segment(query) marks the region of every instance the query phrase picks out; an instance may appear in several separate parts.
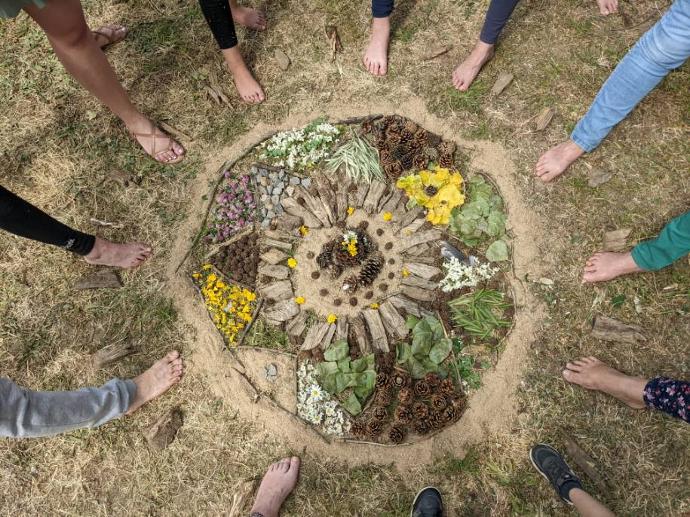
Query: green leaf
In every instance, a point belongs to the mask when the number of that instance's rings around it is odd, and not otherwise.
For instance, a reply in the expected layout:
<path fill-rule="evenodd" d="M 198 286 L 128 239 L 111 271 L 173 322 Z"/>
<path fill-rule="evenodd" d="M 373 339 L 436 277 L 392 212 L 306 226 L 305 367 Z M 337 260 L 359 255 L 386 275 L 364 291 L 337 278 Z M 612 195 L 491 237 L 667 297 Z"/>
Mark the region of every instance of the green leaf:
<path fill-rule="evenodd" d="M 411 330 L 417 325 L 420 320 L 419 318 L 413 315 L 409 315 L 406 320 L 406 327 Z"/>
<path fill-rule="evenodd" d="M 421 379 L 427 374 L 427 370 L 423 364 L 419 361 L 413 357 L 410 360 L 411 371 L 410 372 L 411 376 L 416 379 Z"/>
<path fill-rule="evenodd" d="M 442 363 L 446 358 L 449 354 L 452 348 L 452 343 L 450 339 L 444 338 L 434 344 L 432 348 L 429 353 L 429 359 L 437 365 Z"/>
<path fill-rule="evenodd" d="M 334 362 L 329 362 L 325 361 L 320 363 L 316 367 L 316 372 L 319 377 L 324 377 L 329 374 L 335 374 L 338 370 L 338 365 Z"/>
<path fill-rule="evenodd" d="M 366 357 L 367 370 L 375 371 L 375 355 L 372 353 L 364 357 Z"/>
<path fill-rule="evenodd" d="M 426 373 L 433 372 L 438 372 L 439 366 L 428 357 L 425 357 L 420 361 L 426 371 Z"/>
<path fill-rule="evenodd" d="M 323 377 L 320 381 L 321 386 L 328 392 L 331 394 L 335 394 L 338 393 L 336 379 L 336 375 L 341 375 L 343 374 L 332 373 L 334 374 L 329 374 Z"/>
<path fill-rule="evenodd" d="M 443 327 L 438 319 L 428 316 L 424 318 L 427 322 L 432 333 L 432 342 L 434 342 L 445 337 L 445 333 Z"/>
<path fill-rule="evenodd" d="M 419 354 L 427 355 L 430 349 L 433 336 L 433 332 L 431 327 L 427 318 L 425 318 L 416 325 L 413 330 L 412 354 L 415 355 L 421 355 Z"/>
<path fill-rule="evenodd" d="M 408 361 L 412 355 L 412 351 L 410 345 L 407 343 L 403 343 L 397 346 L 397 362 L 402 364 Z"/>
<path fill-rule="evenodd" d="M 353 393 L 340 405 L 349 413 L 354 416 L 359 414 L 362 410 L 361 405 L 356 395 Z"/>
<path fill-rule="evenodd" d="M 362 373 L 367 369 L 368 363 L 367 357 L 362 357 L 351 362 L 350 367 L 351 371 L 357 373 Z"/>
<path fill-rule="evenodd" d="M 487 249 L 486 254 L 487 259 L 492 262 L 496 262 L 505 261 L 509 259 L 509 253 L 507 244 L 502 240 L 497 240 L 490 245 Z"/>
<path fill-rule="evenodd" d="M 487 221 L 487 234 L 493 237 L 498 237 L 502 236 L 505 231 L 505 227 L 506 215 L 499 211 L 492 211 L 489 215 Z"/>
<path fill-rule="evenodd" d="M 324 355 L 325 361 L 338 361 L 348 356 L 349 352 L 349 346 L 345 340 L 340 340 L 335 342 L 325 351 Z"/>
<path fill-rule="evenodd" d="M 351 371 L 351 366 L 350 359 L 351 358 L 347 357 L 337 362 L 338 369 L 343 373 L 350 373 Z"/>

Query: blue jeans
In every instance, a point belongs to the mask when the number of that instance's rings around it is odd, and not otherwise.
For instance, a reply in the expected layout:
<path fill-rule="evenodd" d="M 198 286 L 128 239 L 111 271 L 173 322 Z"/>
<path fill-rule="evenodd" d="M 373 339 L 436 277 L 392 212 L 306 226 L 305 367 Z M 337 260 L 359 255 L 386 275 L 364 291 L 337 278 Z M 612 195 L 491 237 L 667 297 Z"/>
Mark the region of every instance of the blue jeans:
<path fill-rule="evenodd" d="M 690 0 L 675 0 L 671 7 L 655 25 L 647 31 L 621 61 L 601 88 L 586 115 L 577 124 L 571 136 L 572 140 L 587 153 L 593 151 L 616 125 L 627 116 L 638 103 L 672 70 L 681 66 L 690 56 Z"/>
<path fill-rule="evenodd" d="M 372 0 L 372 14 L 374 18 L 384 18 L 390 16 L 393 10 L 394 6 L 394 0 Z"/>
<path fill-rule="evenodd" d="M 136 384 L 131 380 L 112 379 L 100 388 L 84 388 L 76 391 L 60 392 L 38 392 L 19 387 L 9 379 L 0 378 L 0 437 L 26 438 L 43 437 L 82 428 L 96 427 L 123 415 L 129 408 L 136 394 Z"/>

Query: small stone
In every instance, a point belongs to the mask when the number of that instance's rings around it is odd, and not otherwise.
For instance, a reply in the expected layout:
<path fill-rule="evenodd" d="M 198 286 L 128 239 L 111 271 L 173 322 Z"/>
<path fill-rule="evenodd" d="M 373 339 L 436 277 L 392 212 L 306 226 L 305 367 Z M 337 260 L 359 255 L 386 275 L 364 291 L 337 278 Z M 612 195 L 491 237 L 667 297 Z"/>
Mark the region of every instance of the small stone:
<path fill-rule="evenodd" d="M 265 211 L 274 209 L 274 204 L 270 201 L 269 201 L 265 203 L 264 206 Z"/>
<path fill-rule="evenodd" d="M 268 219 L 264 219 L 261 223 L 262 228 L 266 228 L 270 226 L 270 222 L 272 222 Z"/>
<path fill-rule="evenodd" d="M 274 183 L 276 179 L 277 181 L 277 173 L 274 171 L 273 171 L 269 173 L 269 177 Z"/>
<path fill-rule="evenodd" d="M 278 205 L 278 206 L 274 208 L 275 211 L 277 215 L 281 215 L 284 213 L 284 209 L 283 209 L 282 205 Z"/>
<path fill-rule="evenodd" d="M 372 299 L 374 294 L 373 291 L 367 291 L 364 296 L 367 300 Z"/>
<path fill-rule="evenodd" d="M 383 229 L 380 228 L 376 230 L 377 237 L 378 236 L 382 236 L 384 232 Z"/>
<path fill-rule="evenodd" d="M 350 305 L 353 306 L 357 306 L 358 302 L 357 298 L 355 297 L 351 297 L 349 300 Z"/>
<path fill-rule="evenodd" d="M 268 202 L 270 200 L 270 196 L 267 194 L 263 194 L 260 199 L 264 203 Z"/>
<path fill-rule="evenodd" d="M 311 274 L 311 278 L 315 280 L 318 280 L 316 279 L 320 278 L 320 272 L 318 271 L 313 271 Z"/>
<path fill-rule="evenodd" d="M 392 272 L 391 272 L 388 274 L 388 278 L 391 280 L 395 278 L 395 274 Z"/>
<path fill-rule="evenodd" d="M 320 289 L 319 294 L 320 296 L 324 297 L 328 295 L 329 293 L 327 289 Z"/>
<path fill-rule="evenodd" d="M 391 250 L 393 248 L 393 244 L 392 242 L 388 242 L 384 245 L 384 249 L 387 250 Z"/>
<path fill-rule="evenodd" d="M 269 184 L 268 180 L 265 176 L 261 176 L 260 175 L 259 180 L 260 185 L 265 187 L 266 186 Z"/>
<path fill-rule="evenodd" d="M 289 181 L 290 185 L 291 185 L 295 186 L 300 184 L 300 178 L 295 176 L 291 176 Z M 294 192 L 294 189 L 293 190 Z"/>
<path fill-rule="evenodd" d="M 277 378 L 278 374 L 278 370 L 276 365 L 275 363 L 271 363 L 265 366 L 265 378 L 270 382 L 275 382 Z"/>
<path fill-rule="evenodd" d="M 396 259 L 391 258 L 388 260 L 388 264 L 390 265 L 394 265 L 396 263 L 395 260 Z"/>
<path fill-rule="evenodd" d="M 305 188 L 309 188 L 311 184 L 311 179 L 309 178 L 303 178 L 301 181 L 302 186 Z"/>
<path fill-rule="evenodd" d="M 277 63 L 281 70 L 286 71 L 289 67 L 291 63 L 290 59 L 285 52 L 279 49 L 275 49 L 274 53 L 274 57 Z"/>
<path fill-rule="evenodd" d="M 381 291 L 386 292 L 388 289 L 388 285 L 386 283 L 382 283 L 378 286 Z"/>
<path fill-rule="evenodd" d="M 278 181 L 275 186 L 274 189 L 274 190 L 278 189 L 281 193 L 285 186 L 285 185 L 283 181 Z"/>
<path fill-rule="evenodd" d="M 280 197 L 276 194 L 275 194 L 271 196 L 271 201 L 272 201 L 274 205 L 278 205 L 280 202 Z"/>
<path fill-rule="evenodd" d="M 292 196 L 294 193 L 294 186 L 290 185 L 285 189 L 285 193 L 289 196 Z"/>
<path fill-rule="evenodd" d="M 273 210 L 268 210 L 267 215 L 266 213 L 266 218 L 271 219 L 277 216 Z"/>
<path fill-rule="evenodd" d="M 315 256 L 314 252 L 309 251 L 307 254 L 307 259 L 311 259 L 310 260 L 314 258 Z"/>
<path fill-rule="evenodd" d="M 342 300 L 339 298 L 337 298 L 333 300 L 333 302 L 334 306 L 338 307 L 339 306 L 342 304 Z"/>

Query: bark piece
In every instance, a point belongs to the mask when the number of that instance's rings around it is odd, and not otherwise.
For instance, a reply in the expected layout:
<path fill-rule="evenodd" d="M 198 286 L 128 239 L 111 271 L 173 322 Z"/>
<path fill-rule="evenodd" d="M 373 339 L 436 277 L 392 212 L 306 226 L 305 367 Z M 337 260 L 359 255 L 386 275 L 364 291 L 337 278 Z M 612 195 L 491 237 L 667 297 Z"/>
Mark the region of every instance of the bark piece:
<path fill-rule="evenodd" d="M 342 316 L 338 318 L 336 326 L 335 339 L 338 340 L 347 340 L 348 336 L 349 326 L 347 317 Z"/>
<path fill-rule="evenodd" d="M 258 269 L 258 274 L 270 277 L 279 280 L 286 280 L 289 276 L 289 268 L 282 265 L 278 265 L 262 264 Z"/>
<path fill-rule="evenodd" d="M 424 264 L 434 266 L 438 261 L 437 257 L 433 254 L 421 255 L 418 254 L 411 257 L 410 256 L 410 260 L 415 260 L 413 261 L 417 263 Z M 422 245 L 425 246 L 427 245 Z"/>
<path fill-rule="evenodd" d="M 441 46 L 437 46 L 433 47 L 429 50 L 424 53 L 421 58 L 423 61 L 427 61 L 432 60 L 445 54 L 449 52 L 453 47 L 452 45 L 443 45 Z"/>
<path fill-rule="evenodd" d="M 321 345 L 321 344 L 329 331 L 331 324 L 324 322 L 322 323 L 318 323 L 312 326 L 308 331 L 303 344 L 302 345 L 301 350 L 311 350 Z"/>
<path fill-rule="evenodd" d="M 276 248 L 288 252 L 292 250 L 292 243 L 288 242 L 281 241 L 269 238 L 264 238 L 259 240 L 259 245 L 263 248 Z"/>
<path fill-rule="evenodd" d="M 620 229 L 618 230 L 606 232 L 603 237 L 603 247 L 605 251 L 614 252 L 621 252 L 627 250 L 628 247 L 626 241 L 631 232 L 631 229 Z"/>
<path fill-rule="evenodd" d="M 307 207 L 321 222 L 323 226 L 330 227 L 335 222 L 335 218 L 330 208 L 319 196 L 315 196 L 301 186 L 295 187 L 295 194 L 294 196 L 297 200 L 302 199 Z"/>
<path fill-rule="evenodd" d="M 358 184 L 354 204 L 354 208 L 361 208 L 363 205 L 369 189 L 369 184 L 365 183 L 366 182 L 362 182 Z"/>
<path fill-rule="evenodd" d="M 416 302 L 404 296 L 400 295 L 395 295 L 388 298 L 388 300 L 392 305 L 398 309 L 402 310 L 408 315 L 413 315 L 417 317 L 421 317 L 422 315 L 420 307 Z"/>
<path fill-rule="evenodd" d="M 373 347 L 376 349 L 386 353 L 389 352 L 388 342 L 382 320 L 377 310 L 371 309 L 366 309 L 361 311 L 370 333 Z"/>
<path fill-rule="evenodd" d="M 299 311 L 298 313 L 289 323 L 286 330 L 289 336 L 296 338 L 302 335 L 306 328 L 306 324 L 308 316 L 307 312 L 303 311 Z"/>
<path fill-rule="evenodd" d="M 326 37 L 328 40 L 331 53 L 331 62 L 335 62 L 337 53 L 343 51 L 343 46 L 340 39 L 336 26 L 332 25 L 328 25 L 325 27 Z"/>
<path fill-rule="evenodd" d="M 420 301 L 429 302 L 433 301 L 435 297 L 435 293 L 431 291 L 414 286 L 404 285 L 401 288 L 401 292 L 405 295 L 412 299 Z"/>
<path fill-rule="evenodd" d="M 300 311 L 299 305 L 291 298 L 283 300 L 264 310 L 264 317 L 279 324 L 295 317 Z"/>
<path fill-rule="evenodd" d="M 269 239 L 278 241 L 286 243 L 297 239 L 296 235 L 289 233 L 289 232 L 277 229 L 276 230 L 266 229 L 263 232 L 263 236 Z M 275 247 L 280 247 L 278 246 L 272 246 Z"/>
<path fill-rule="evenodd" d="M 402 198 L 403 192 L 399 189 L 395 187 L 391 187 L 393 188 L 392 194 L 384 201 L 383 200 L 379 210 L 381 212 L 394 212 L 399 203 Z"/>
<path fill-rule="evenodd" d="M 401 279 L 401 285 L 416 287 L 427 290 L 432 291 L 436 290 L 438 286 L 438 283 L 430 281 L 412 274 L 408 276 Z"/>
<path fill-rule="evenodd" d="M 305 225 L 311 228 L 319 228 L 323 226 L 322 222 L 307 208 L 299 204 L 296 199 L 286 197 L 281 200 L 281 205 L 285 211 L 290 215 L 302 218 Z"/>
<path fill-rule="evenodd" d="M 588 185 L 593 188 L 604 184 L 612 178 L 613 174 L 610 172 L 597 167 L 593 167 L 589 172 L 588 177 Z"/>
<path fill-rule="evenodd" d="M 509 85 L 513 81 L 514 77 L 513 74 L 504 72 L 500 74 L 491 90 L 491 95 L 496 96 L 500 95 Z"/>
<path fill-rule="evenodd" d="M 548 127 L 553 118 L 555 111 L 552 107 L 547 107 L 542 110 L 535 120 L 536 131 L 542 131 Z"/>
<path fill-rule="evenodd" d="M 408 262 L 403 265 L 403 268 L 407 269 L 410 273 L 426 280 L 429 280 L 434 277 L 442 273 L 442 271 L 440 268 L 430 265 L 422 263 L 416 262 Z"/>
<path fill-rule="evenodd" d="M 370 214 L 374 214 L 378 207 L 379 202 L 385 191 L 387 187 L 386 183 L 380 181 L 374 180 L 369 186 L 367 194 L 363 203 L 363 207 L 366 212 Z"/>
<path fill-rule="evenodd" d="M 364 319 L 360 314 L 355 317 L 350 319 L 349 323 L 350 325 L 350 332 L 362 355 L 370 353 L 371 349 L 370 341 L 367 335 Z"/>
<path fill-rule="evenodd" d="M 280 281 L 270 283 L 260 288 L 259 290 L 262 296 L 268 301 L 279 301 L 291 299 L 293 296 L 292 283 L 288 280 L 282 280 Z"/>
<path fill-rule="evenodd" d="M 125 340 L 118 343 L 114 343 L 107 345 L 91 355 L 91 360 L 94 367 L 98 369 L 117 361 L 135 352 L 136 348 L 130 340 Z"/>
<path fill-rule="evenodd" d="M 401 229 L 407 226 L 423 214 L 423 207 L 416 206 L 406 212 L 398 217 L 394 213 L 394 220 L 398 222 L 398 225 Z"/>
<path fill-rule="evenodd" d="M 334 215 L 337 211 L 336 204 L 336 195 L 330 182 L 324 174 L 320 173 L 311 175 L 314 181 L 318 190 L 318 195 L 322 200 L 328 204 Z"/>
<path fill-rule="evenodd" d="M 422 232 L 403 238 L 401 242 L 401 250 L 407 250 L 415 246 L 440 239 L 442 234 L 439 230 L 432 229 Z"/>
<path fill-rule="evenodd" d="M 411 256 L 416 257 L 422 255 L 428 254 L 431 248 L 428 244 L 424 243 L 413 247 L 406 250 L 405 254 Z"/>
<path fill-rule="evenodd" d="M 287 54 L 283 51 L 279 49 L 275 49 L 274 54 L 274 58 L 280 69 L 286 72 L 290 66 L 291 61 Z"/>
<path fill-rule="evenodd" d="M 303 223 L 302 217 L 297 216 L 286 213 L 281 216 L 273 220 L 274 223 L 277 229 L 289 232 L 295 230 L 300 227 Z"/>
<path fill-rule="evenodd" d="M 394 339 L 403 339 L 408 335 L 409 331 L 405 323 L 405 319 L 400 314 L 395 307 L 390 301 L 386 301 L 379 305 L 379 312 L 385 328 L 389 335 Z"/>
<path fill-rule="evenodd" d="M 419 230 L 425 223 L 425 219 L 419 218 L 414 220 L 409 224 L 400 230 L 400 234 L 404 237 L 409 236 L 413 234 Z"/>
<path fill-rule="evenodd" d="M 621 342 L 632 344 L 648 340 L 643 333 L 643 329 L 639 326 L 626 324 L 614 319 L 600 315 L 597 315 L 594 320 L 592 331 L 593 336 L 601 340 Z"/>
<path fill-rule="evenodd" d="M 348 199 L 348 191 L 349 183 L 344 181 L 343 183 L 337 191 L 336 196 L 336 217 L 337 221 L 342 221 L 347 217 Z"/>
<path fill-rule="evenodd" d="M 602 492 L 607 492 L 611 489 L 606 482 L 604 477 L 598 472 L 596 463 L 573 439 L 568 437 L 565 440 L 566 449 L 569 455 L 586 475 L 599 487 Z"/>
<path fill-rule="evenodd" d="M 320 344 L 321 349 L 325 351 L 331 343 L 336 331 L 336 324 L 330 324 L 326 333 Z"/>
<path fill-rule="evenodd" d="M 183 413 L 179 407 L 174 407 L 160 418 L 151 426 L 145 432 L 145 438 L 151 448 L 158 450 L 162 450 L 173 442 L 179 429 L 183 424 Z"/>
<path fill-rule="evenodd" d="M 276 265 L 284 261 L 288 258 L 288 255 L 284 252 L 277 249 L 271 249 L 259 256 L 262 261 L 272 265 Z"/>
<path fill-rule="evenodd" d="M 119 288 L 123 287 L 123 283 L 118 273 L 111 270 L 100 270 L 79 280 L 73 287 L 78 290 L 112 288 Z"/>

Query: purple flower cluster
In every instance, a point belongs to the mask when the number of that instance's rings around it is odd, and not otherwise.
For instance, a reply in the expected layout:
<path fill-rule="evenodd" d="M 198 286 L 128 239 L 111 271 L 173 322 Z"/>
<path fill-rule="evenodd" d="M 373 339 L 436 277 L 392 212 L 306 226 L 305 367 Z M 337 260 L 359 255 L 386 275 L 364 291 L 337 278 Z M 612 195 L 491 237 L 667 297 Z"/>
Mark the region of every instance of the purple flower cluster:
<path fill-rule="evenodd" d="M 216 197 L 216 206 L 213 213 L 213 219 L 210 224 L 207 237 L 209 241 L 216 243 L 222 242 L 235 233 L 253 222 L 255 216 L 256 204 L 251 188 L 249 175 L 234 176 L 227 170 L 225 173 L 226 183 Z"/>

